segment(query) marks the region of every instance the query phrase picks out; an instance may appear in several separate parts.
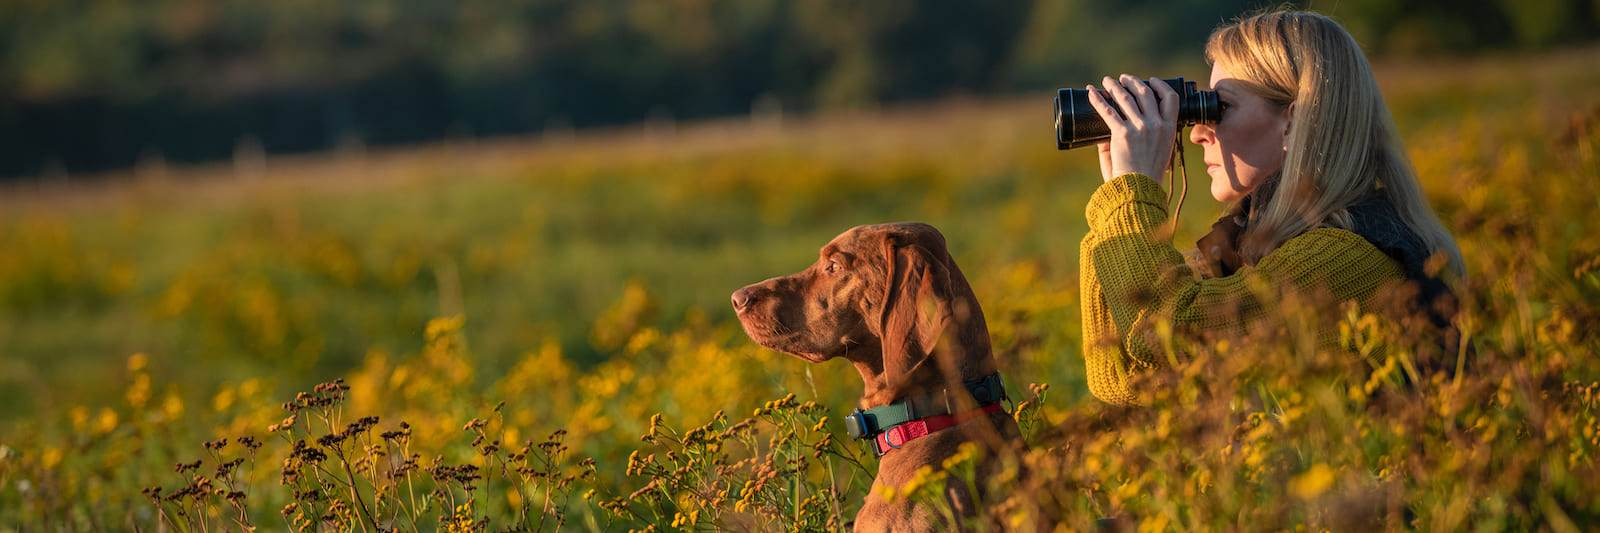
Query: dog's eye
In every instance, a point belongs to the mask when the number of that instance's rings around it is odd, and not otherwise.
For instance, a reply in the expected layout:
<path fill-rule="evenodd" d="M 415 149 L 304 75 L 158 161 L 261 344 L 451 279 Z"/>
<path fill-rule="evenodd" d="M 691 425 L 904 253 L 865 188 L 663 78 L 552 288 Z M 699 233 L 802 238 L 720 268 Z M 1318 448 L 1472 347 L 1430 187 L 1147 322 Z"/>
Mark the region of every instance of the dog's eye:
<path fill-rule="evenodd" d="M 828 273 L 835 273 L 843 270 L 843 266 L 837 261 L 830 261 L 829 265 L 825 268 Z"/>

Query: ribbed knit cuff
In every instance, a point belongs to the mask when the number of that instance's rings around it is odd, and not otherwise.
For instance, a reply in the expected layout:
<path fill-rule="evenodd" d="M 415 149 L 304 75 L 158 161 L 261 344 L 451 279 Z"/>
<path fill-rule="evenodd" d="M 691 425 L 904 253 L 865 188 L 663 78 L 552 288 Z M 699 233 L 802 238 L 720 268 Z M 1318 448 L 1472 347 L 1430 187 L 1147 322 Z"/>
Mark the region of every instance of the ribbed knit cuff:
<path fill-rule="evenodd" d="M 1166 194 L 1159 184 L 1147 176 L 1136 173 L 1128 173 L 1115 178 L 1101 185 L 1091 197 L 1086 210 L 1086 216 L 1091 232 L 1104 232 L 1118 226 L 1117 230 L 1110 232 L 1116 234 L 1126 234 L 1130 231 L 1141 231 L 1165 219 L 1167 215 Z M 1110 219 L 1122 208 L 1142 204 L 1152 206 L 1158 211 L 1136 220 L 1123 221 L 1114 224 Z M 1153 216 L 1156 220 L 1142 220 Z M 1125 227 L 1131 224 L 1137 228 Z"/>

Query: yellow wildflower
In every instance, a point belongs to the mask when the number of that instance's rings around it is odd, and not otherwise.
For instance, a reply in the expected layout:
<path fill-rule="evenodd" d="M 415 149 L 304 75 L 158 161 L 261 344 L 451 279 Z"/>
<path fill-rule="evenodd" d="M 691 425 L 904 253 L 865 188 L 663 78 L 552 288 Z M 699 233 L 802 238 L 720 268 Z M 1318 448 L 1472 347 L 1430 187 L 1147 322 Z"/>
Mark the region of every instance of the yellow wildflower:
<path fill-rule="evenodd" d="M 116 428 L 119 422 L 119 418 L 116 412 L 109 408 L 102 408 L 97 418 L 93 429 L 96 434 L 105 434 L 110 432 Z"/>
<path fill-rule="evenodd" d="M 1302 499 L 1312 499 L 1324 493 L 1332 486 L 1335 477 L 1333 469 L 1324 464 L 1318 464 L 1313 466 L 1305 472 L 1295 477 L 1290 481 L 1289 488 L 1291 494 Z"/>

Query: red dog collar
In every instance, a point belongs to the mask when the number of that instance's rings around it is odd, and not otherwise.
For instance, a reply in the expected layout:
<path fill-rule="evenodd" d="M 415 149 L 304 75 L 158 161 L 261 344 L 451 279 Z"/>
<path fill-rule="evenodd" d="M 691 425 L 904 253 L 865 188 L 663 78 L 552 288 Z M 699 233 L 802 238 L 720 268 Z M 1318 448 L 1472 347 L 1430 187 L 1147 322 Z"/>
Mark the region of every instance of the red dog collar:
<path fill-rule="evenodd" d="M 946 414 L 917 419 L 894 426 L 878 434 L 874 440 L 875 450 L 880 457 L 890 450 L 899 448 L 908 442 L 987 414 L 1000 410 L 1002 406 L 999 402 L 960 414 Z"/>

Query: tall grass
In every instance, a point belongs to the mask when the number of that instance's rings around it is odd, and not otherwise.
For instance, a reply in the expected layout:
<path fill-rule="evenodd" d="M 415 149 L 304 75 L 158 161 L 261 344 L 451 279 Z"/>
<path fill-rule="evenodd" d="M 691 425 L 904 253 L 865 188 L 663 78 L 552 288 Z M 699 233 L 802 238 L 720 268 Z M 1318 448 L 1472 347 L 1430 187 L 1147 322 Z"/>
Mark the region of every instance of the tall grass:
<path fill-rule="evenodd" d="M 1593 409 L 1600 386 L 1600 239 L 1591 220 L 1600 191 L 1596 49 L 1438 65 L 1384 65 L 1379 75 L 1433 203 L 1460 241 L 1469 265 L 1461 324 L 1478 349 L 1472 367 L 1454 377 L 1418 378 L 1405 365 L 1418 343 L 1383 318 L 1324 302 L 1283 302 L 1279 320 L 1243 338 L 1200 344 L 1174 337 L 1196 360 L 1151 382 L 1151 407 L 1111 410 L 1086 397 L 1074 281 L 1083 205 L 1097 182 L 1091 156 L 1053 151 L 1040 97 L 771 122 L 685 125 L 672 134 L 615 131 L 560 138 L 449 144 L 393 153 L 347 153 L 207 169 L 146 168 L 109 180 L 11 188 L 0 207 L 0 529 L 505 529 L 570 530 L 839 529 L 858 509 L 876 464 L 839 426 L 860 393 L 859 377 L 843 365 L 811 365 L 754 347 L 731 320 L 725 298 L 735 287 L 806 266 L 820 244 L 853 224 L 914 219 L 939 226 L 978 294 L 1032 445 L 1013 475 L 994 480 L 1012 497 L 985 503 L 988 515 L 1010 526 L 1053 520 L 1081 530 L 1109 515 L 1146 529 L 1460 528 L 1572 530 L 1600 519 L 1595 460 L 1600 431 Z M 1192 243 L 1216 211 L 1199 172 L 1177 240 Z M 916 499 L 943 476 L 968 476 L 977 450 L 894 494 Z M 1345 349 L 1324 351 L 1300 343 L 1316 324 L 1342 332 Z"/>

